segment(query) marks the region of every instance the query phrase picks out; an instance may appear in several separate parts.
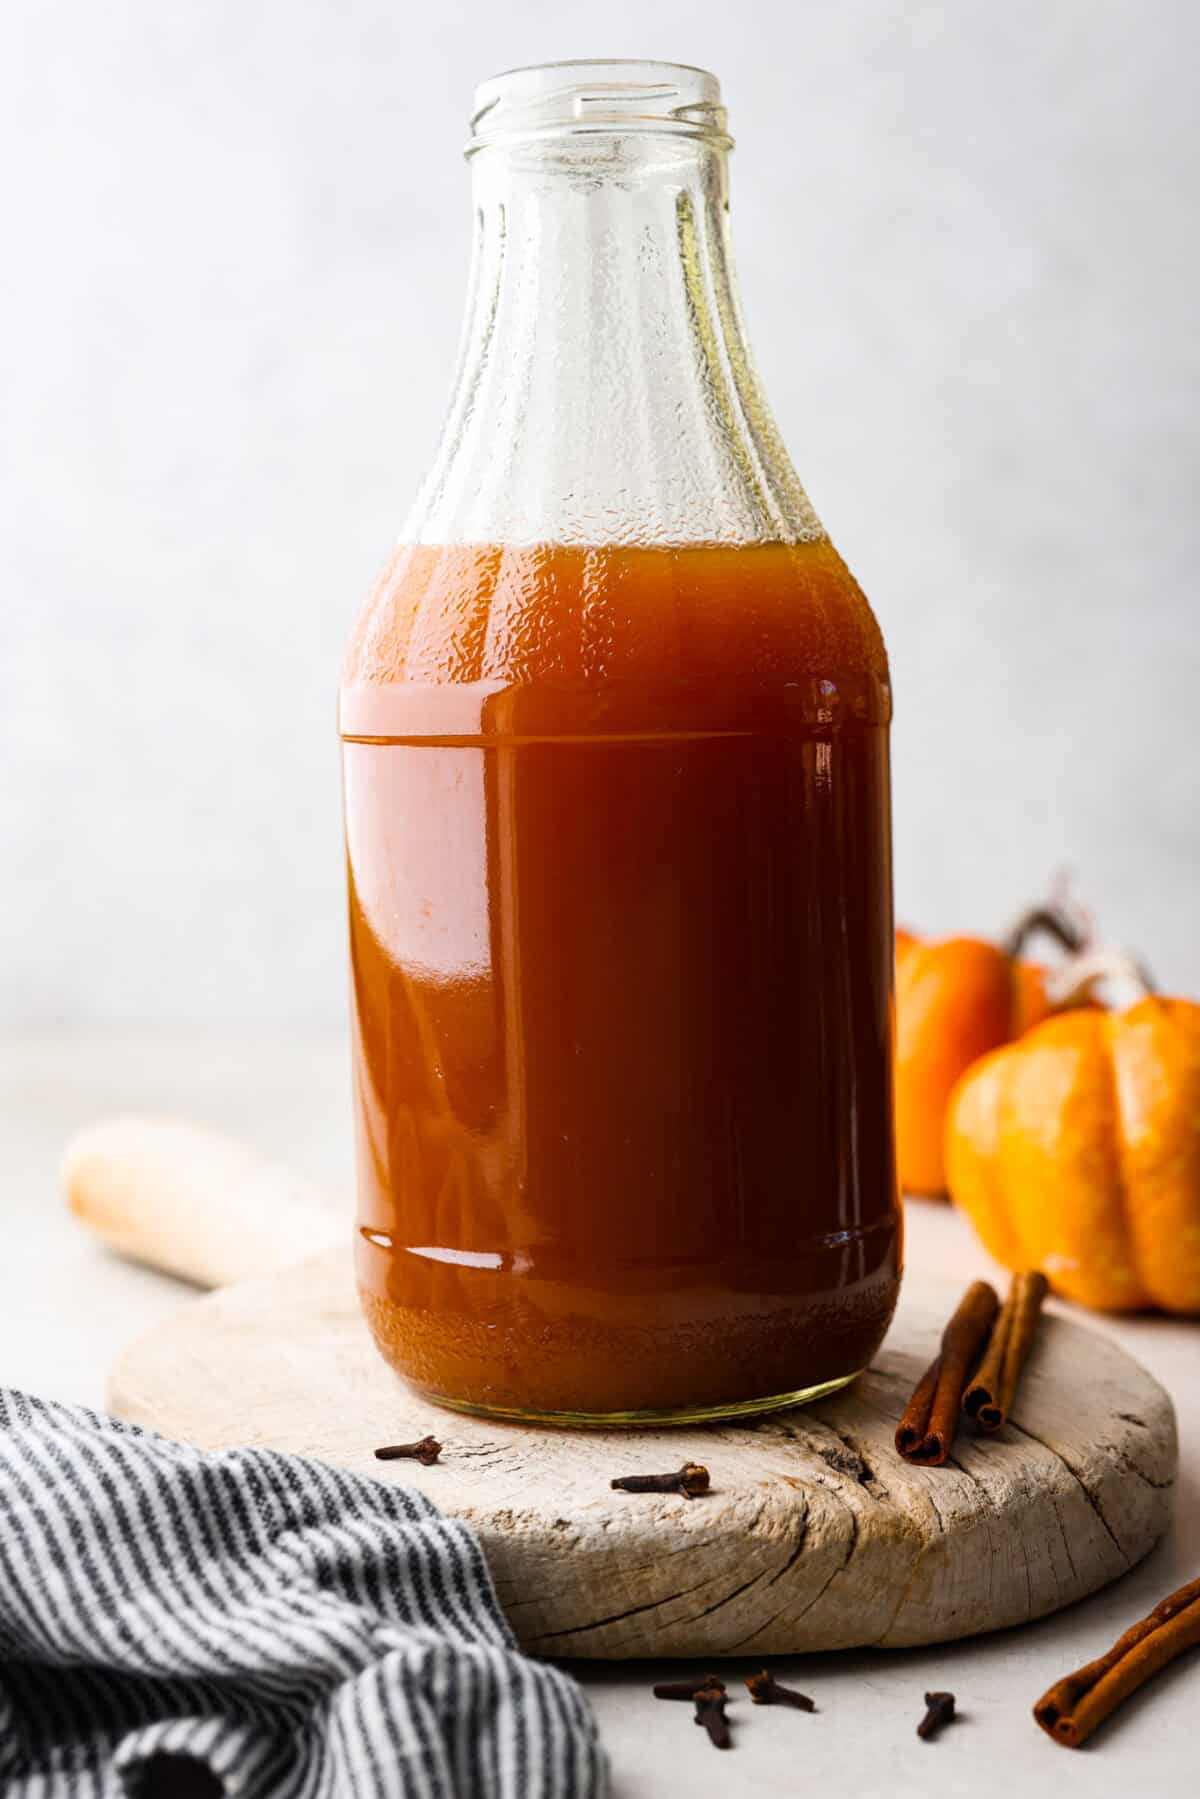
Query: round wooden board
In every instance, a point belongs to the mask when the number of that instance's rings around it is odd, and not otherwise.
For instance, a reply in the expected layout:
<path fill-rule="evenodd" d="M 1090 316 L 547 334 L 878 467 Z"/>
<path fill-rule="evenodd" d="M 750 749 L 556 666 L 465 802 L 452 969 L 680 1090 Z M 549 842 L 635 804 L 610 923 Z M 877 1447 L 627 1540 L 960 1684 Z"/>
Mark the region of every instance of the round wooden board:
<path fill-rule="evenodd" d="M 1027 1621 L 1069 1604 L 1119 1576 L 1150 1549 L 1167 1524 L 1177 1459 L 1173 1406 L 1150 1375 L 1106 1337 L 1060 1317 L 1047 1317 L 1022 1382 L 1013 1420 L 996 1439 L 961 1438 L 941 1470 L 906 1466 L 893 1449 L 894 1425 L 960 1294 L 954 1287 L 909 1272 L 892 1334 L 871 1369 L 849 1388 L 821 1402 L 745 1423 L 642 1432 L 576 1433 L 472 1419 L 425 1404 L 379 1360 L 359 1315 L 348 1255 L 339 1250 L 194 1301 L 127 1350 L 110 1377 L 110 1407 L 120 1417 L 211 1449 L 254 1444 L 316 1456 L 359 1473 L 418 1486 L 448 1512 L 471 1521 L 484 1542 L 502 1603 L 524 1647 L 539 1654 L 609 1658 L 770 1654 L 936 1642 Z M 611 1475 L 673 1468 L 692 1458 L 709 1466 L 713 1491 L 705 1499 L 612 1493 Z M 445 1446 L 437 1466 L 376 1463 L 374 1446 L 434 1432 Z"/>

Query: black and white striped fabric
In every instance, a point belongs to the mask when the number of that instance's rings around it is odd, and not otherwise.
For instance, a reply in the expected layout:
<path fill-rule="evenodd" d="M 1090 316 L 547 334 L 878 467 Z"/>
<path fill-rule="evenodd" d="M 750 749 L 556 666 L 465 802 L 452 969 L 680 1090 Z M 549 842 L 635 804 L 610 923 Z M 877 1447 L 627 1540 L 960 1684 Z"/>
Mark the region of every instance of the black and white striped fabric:
<path fill-rule="evenodd" d="M 349 1475 L 311 1460 L 252 1448 L 209 1455 L 91 1413 L 0 1390 L 0 1792 L 8 1799 L 120 1799 L 211 1793 L 250 1799 L 592 1799 L 607 1791 L 605 1763 L 586 1698 L 567 1675 L 518 1653 L 474 1534 L 411 1490 Z"/>

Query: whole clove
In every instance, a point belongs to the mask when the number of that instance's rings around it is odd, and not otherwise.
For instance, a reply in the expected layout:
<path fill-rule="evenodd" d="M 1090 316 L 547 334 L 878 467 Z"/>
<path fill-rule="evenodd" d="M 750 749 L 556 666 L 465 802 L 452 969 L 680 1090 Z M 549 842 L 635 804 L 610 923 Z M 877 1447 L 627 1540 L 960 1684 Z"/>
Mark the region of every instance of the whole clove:
<path fill-rule="evenodd" d="M 711 1673 L 679 1681 L 658 1683 L 653 1688 L 653 1696 L 660 1700 L 693 1701 L 699 1692 L 709 1689 L 722 1693 L 726 1691 L 724 1683 L 714 1674 Z"/>
<path fill-rule="evenodd" d="M 612 1489 L 626 1492 L 681 1493 L 691 1499 L 707 1493 L 710 1485 L 709 1471 L 701 1464 L 687 1462 L 679 1471 L 655 1475 L 632 1475 L 614 1478 L 610 1484 Z"/>
<path fill-rule="evenodd" d="M 438 1462 L 442 1446 L 431 1434 L 416 1442 L 404 1444 L 385 1445 L 374 1450 L 375 1458 L 381 1461 L 389 1461 L 405 1459 L 414 1459 L 426 1466 Z"/>
<path fill-rule="evenodd" d="M 943 1727 L 955 1718 L 955 1695 L 948 1692 L 925 1693 L 926 1714 L 916 1728 L 917 1735 L 924 1741 L 931 1740 Z"/>
<path fill-rule="evenodd" d="M 711 1686 L 700 1687 L 694 1694 L 695 1710 L 694 1723 L 705 1728 L 713 1745 L 721 1750 L 731 1747 L 732 1741 L 725 1710 L 727 1697 L 724 1685 L 719 1682 Z"/>
<path fill-rule="evenodd" d="M 817 1709 L 812 1699 L 797 1690 L 778 1683 L 770 1671 L 764 1670 L 746 1677 L 745 1684 L 754 1704 L 780 1704 L 812 1713 Z"/>

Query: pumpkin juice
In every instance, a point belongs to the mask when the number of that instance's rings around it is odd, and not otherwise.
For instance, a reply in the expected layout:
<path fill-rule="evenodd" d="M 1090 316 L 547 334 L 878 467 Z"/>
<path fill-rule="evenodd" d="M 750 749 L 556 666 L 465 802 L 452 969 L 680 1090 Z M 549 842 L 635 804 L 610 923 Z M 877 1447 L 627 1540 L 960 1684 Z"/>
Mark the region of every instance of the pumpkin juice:
<path fill-rule="evenodd" d="M 841 1382 L 868 1363 L 888 1324 L 898 1287 L 899 1231 L 891 1120 L 891 939 L 886 656 L 869 606 L 827 538 L 799 542 L 669 548 L 417 545 L 400 551 L 369 603 L 353 640 L 342 690 L 360 1175 L 357 1273 L 369 1323 L 383 1355 L 428 1395 L 476 1410 L 567 1419 L 750 1411 Z"/>

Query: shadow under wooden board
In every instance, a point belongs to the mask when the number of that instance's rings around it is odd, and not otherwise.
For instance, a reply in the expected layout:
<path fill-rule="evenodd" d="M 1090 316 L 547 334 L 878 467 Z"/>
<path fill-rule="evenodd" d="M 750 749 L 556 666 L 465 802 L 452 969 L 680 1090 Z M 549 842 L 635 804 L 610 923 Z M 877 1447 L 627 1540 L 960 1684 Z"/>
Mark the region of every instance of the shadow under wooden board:
<path fill-rule="evenodd" d="M 211 1449 L 253 1444 L 312 1455 L 362 1474 L 415 1486 L 480 1532 L 504 1607 L 523 1646 L 536 1653 L 604 1658 L 765 1654 L 932 1643 L 1026 1621 L 1063 1607 L 1118 1577 L 1150 1550 L 1168 1523 L 1177 1454 L 1173 1406 L 1153 1377 L 1109 1339 L 1083 1325 L 1048 1316 L 1026 1369 L 1012 1421 L 997 1438 L 959 1437 L 952 1462 L 938 1470 L 908 1466 L 894 1452 L 894 1425 L 960 1294 L 954 1286 L 908 1273 L 895 1325 L 875 1364 L 848 1389 L 808 1406 L 742 1423 L 642 1432 L 570 1432 L 473 1419 L 422 1402 L 377 1356 L 358 1311 L 348 1253 L 333 1249 L 291 1268 L 192 1301 L 125 1352 L 112 1374 L 108 1400 L 116 1415 Z M 713 1491 L 701 1498 L 611 1492 L 611 1475 L 674 1468 L 693 1458 L 710 1468 Z M 374 1447 L 432 1432 L 445 1446 L 437 1465 L 377 1463 Z"/>

